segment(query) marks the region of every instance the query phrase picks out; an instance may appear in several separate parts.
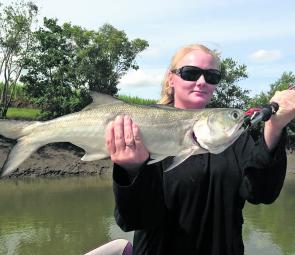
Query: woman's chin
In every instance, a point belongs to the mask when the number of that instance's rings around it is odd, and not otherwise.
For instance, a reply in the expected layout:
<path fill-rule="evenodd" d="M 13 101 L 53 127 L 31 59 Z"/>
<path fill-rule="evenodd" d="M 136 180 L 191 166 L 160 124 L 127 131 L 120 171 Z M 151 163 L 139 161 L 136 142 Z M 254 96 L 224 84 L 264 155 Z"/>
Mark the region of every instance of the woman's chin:
<path fill-rule="evenodd" d="M 207 101 L 205 100 L 190 100 L 190 102 L 186 105 L 190 105 L 189 106 L 188 108 L 195 109 L 204 108 L 206 107 Z"/>
<path fill-rule="evenodd" d="M 210 99 L 208 98 L 208 94 L 201 93 L 197 92 L 193 92 L 190 96 L 189 98 L 190 98 L 192 102 L 200 104 L 200 103 L 203 104 L 207 104 Z"/>

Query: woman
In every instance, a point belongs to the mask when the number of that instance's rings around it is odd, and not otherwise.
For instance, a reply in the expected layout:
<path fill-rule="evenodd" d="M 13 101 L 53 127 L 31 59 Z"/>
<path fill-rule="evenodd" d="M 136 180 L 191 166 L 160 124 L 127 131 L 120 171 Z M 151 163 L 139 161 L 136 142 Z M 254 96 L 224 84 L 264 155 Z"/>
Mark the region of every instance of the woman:
<path fill-rule="evenodd" d="M 148 255 L 165 254 L 240 255 L 244 253 L 244 248 L 242 238 L 242 226 L 243 222 L 242 211 L 246 199 L 252 203 L 272 203 L 280 193 L 284 180 L 286 168 L 286 155 L 284 147 L 284 128 L 295 116 L 295 91 L 285 91 L 276 93 L 272 100 L 280 105 L 279 111 L 265 125 L 263 138 L 255 144 L 248 134 L 242 135 L 233 145 L 219 155 L 207 154 L 192 156 L 170 172 L 163 172 L 166 166 L 170 164 L 171 157 L 152 165 L 145 164 L 149 158 L 149 153 L 142 142 L 139 129 L 129 116 L 120 116 L 108 126 L 106 134 L 106 143 L 114 165 L 113 176 L 114 181 L 113 185 L 116 203 L 115 216 L 118 225 L 125 231 L 135 230 L 133 254 Z M 172 105 L 177 108 L 188 109 L 197 109 L 204 108 L 209 102 L 220 79 L 220 62 L 218 56 L 212 51 L 201 45 L 189 45 L 179 50 L 173 58 L 164 80 L 161 103 Z"/>

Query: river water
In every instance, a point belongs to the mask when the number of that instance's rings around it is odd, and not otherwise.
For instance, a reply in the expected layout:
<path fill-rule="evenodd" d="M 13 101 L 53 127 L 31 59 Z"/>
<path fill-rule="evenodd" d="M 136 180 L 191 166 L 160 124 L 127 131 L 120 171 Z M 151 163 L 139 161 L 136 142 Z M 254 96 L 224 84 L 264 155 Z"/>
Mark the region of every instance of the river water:
<path fill-rule="evenodd" d="M 132 240 L 132 233 L 124 233 L 116 225 L 113 218 L 114 202 L 110 177 L 89 177 L 52 179 L 45 179 L 39 178 L 19 180 L 6 180 L 0 182 L 0 255 L 80 255 L 112 239 L 121 238 Z M 246 204 L 244 211 L 245 222 L 243 235 L 244 235 L 246 255 L 295 255 L 295 174 L 289 172 L 280 196 L 273 205 L 255 205 Z M 295 172 L 295 159 L 292 154 L 292 158 L 288 163 L 288 168 Z"/>

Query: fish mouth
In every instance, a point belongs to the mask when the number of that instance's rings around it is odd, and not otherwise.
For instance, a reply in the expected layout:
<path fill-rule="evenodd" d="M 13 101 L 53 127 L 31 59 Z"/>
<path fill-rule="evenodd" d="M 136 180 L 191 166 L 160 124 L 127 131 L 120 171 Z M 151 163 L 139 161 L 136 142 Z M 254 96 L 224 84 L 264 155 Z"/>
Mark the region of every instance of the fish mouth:
<path fill-rule="evenodd" d="M 229 136 L 232 136 L 236 133 L 240 134 L 240 132 L 244 132 L 245 130 L 244 125 L 244 121 L 242 121 L 236 126 L 232 127 L 229 131 Z"/>
<path fill-rule="evenodd" d="M 238 123 L 240 124 L 238 125 L 234 128 L 233 127 L 232 131 L 229 136 L 232 137 L 231 141 L 229 145 L 233 144 L 240 136 L 241 135 L 245 132 L 246 129 L 244 128 L 243 121 L 242 123 Z"/>
<path fill-rule="evenodd" d="M 237 127 L 236 130 L 238 131 L 242 130 L 243 132 L 248 129 L 246 127 L 245 129 L 244 122 L 243 120 Z"/>

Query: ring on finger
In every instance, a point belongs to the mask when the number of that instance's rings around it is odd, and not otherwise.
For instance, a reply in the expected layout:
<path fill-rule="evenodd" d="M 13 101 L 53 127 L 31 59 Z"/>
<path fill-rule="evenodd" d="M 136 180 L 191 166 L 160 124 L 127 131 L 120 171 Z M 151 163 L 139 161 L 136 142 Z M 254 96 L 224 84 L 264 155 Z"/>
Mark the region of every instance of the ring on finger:
<path fill-rule="evenodd" d="M 133 141 L 127 144 L 126 143 L 126 147 L 133 148 L 135 145 L 134 139 Z"/>

